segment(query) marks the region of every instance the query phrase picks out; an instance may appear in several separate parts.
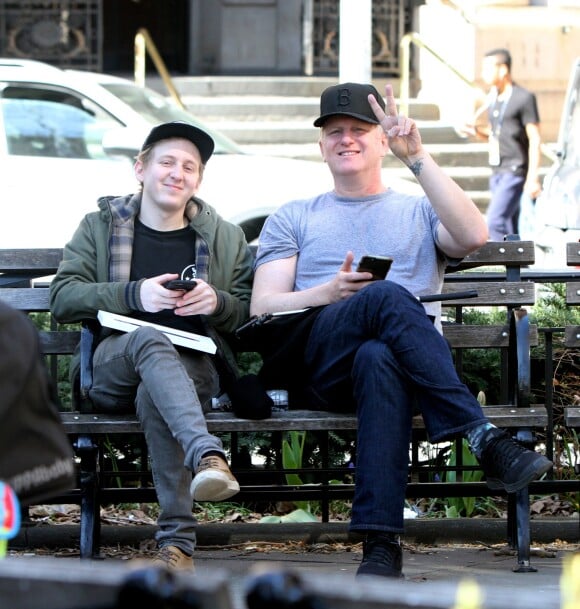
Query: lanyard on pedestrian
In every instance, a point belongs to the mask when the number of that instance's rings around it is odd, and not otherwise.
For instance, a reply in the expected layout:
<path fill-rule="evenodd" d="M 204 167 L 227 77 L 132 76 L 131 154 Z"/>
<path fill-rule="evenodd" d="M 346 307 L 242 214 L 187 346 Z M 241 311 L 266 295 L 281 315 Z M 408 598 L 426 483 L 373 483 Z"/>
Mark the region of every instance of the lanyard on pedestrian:
<path fill-rule="evenodd" d="M 499 95 L 496 93 L 493 109 L 493 111 L 490 103 L 488 111 L 490 114 L 489 119 L 491 127 L 490 133 L 488 139 L 489 166 L 499 166 L 501 161 L 499 139 L 505 113 L 512 91 L 511 86 L 505 98 L 501 102 L 501 106 L 499 100 Z M 492 122 L 492 116 L 494 120 Z"/>

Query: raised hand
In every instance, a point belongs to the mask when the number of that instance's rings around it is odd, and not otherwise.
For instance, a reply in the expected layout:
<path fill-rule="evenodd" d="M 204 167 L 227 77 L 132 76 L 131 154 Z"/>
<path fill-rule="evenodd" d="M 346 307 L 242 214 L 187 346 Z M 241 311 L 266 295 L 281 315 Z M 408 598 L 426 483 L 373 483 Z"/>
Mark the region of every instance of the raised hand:
<path fill-rule="evenodd" d="M 385 110 L 383 110 L 372 94 L 368 96 L 368 100 L 380 124 L 388 138 L 391 151 L 401 160 L 407 164 L 410 162 L 410 158 L 420 153 L 422 149 L 422 143 L 418 129 L 414 120 L 398 114 L 397 108 L 393 92 L 392 85 L 388 84 L 385 87 Z"/>

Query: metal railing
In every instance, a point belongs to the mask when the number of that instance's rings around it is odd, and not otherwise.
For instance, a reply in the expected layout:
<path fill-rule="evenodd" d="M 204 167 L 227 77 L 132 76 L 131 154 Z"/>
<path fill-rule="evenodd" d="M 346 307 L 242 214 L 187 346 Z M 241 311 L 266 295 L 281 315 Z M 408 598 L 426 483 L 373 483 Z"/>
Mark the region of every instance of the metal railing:
<path fill-rule="evenodd" d="M 399 105 L 401 114 L 408 116 L 410 96 L 410 45 L 413 43 L 418 46 L 427 51 L 445 67 L 455 74 L 461 80 L 470 87 L 474 89 L 478 89 L 475 83 L 464 75 L 443 58 L 423 40 L 419 34 L 415 32 L 411 32 L 404 35 L 399 43 L 401 62 L 400 101 Z"/>
<path fill-rule="evenodd" d="M 134 77 L 135 83 L 144 88 L 145 82 L 146 54 L 148 53 L 171 96 L 182 110 L 188 110 L 187 109 L 174 85 L 163 60 L 151 36 L 146 28 L 140 28 L 135 36 L 134 45 Z"/>

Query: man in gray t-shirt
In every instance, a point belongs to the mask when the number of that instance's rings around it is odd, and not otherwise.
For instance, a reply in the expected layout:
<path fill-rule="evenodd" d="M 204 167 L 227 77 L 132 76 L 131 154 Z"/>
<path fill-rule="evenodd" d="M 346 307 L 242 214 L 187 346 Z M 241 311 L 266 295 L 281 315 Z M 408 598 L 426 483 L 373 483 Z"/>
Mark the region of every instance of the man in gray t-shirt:
<path fill-rule="evenodd" d="M 394 259 L 387 278 L 404 286 L 416 296 L 441 292 L 446 265 L 451 261 L 435 245 L 439 220 L 427 198 L 396 193 L 390 190 L 360 198 L 354 206 L 352 199 L 329 192 L 305 201 L 292 201 L 283 206 L 269 218 L 261 235 L 257 261 L 259 265 L 272 260 L 297 256 L 294 290 L 300 291 L 315 287 L 333 278 L 343 261 L 345 252 L 336 245 L 348 243 L 355 256 L 356 264 L 366 254 L 388 256 Z M 425 304 L 428 313 L 439 320 L 441 309 L 440 302 Z"/>
<path fill-rule="evenodd" d="M 318 307 L 303 348 L 304 396 L 312 409 L 348 410 L 357 412 L 357 446 L 355 488 L 350 530 L 364 533 L 363 558 L 356 575 L 402 576 L 402 554 L 398 535 L 403 532 L 403 513 L 412 417 L 415 409 L 421 411 L 431 442 L 438 442 L 464 435 L 481 464 L 489 487 L 515 492 L 548 470 L 552 464 L 546 457 L 522 447 L 486 420 L 479 403 L 457 376 L 449 348 L 440 332 L 439 305 L 420 305 L 417 296 L 440 292 L 445 266 L 482 246 L 489 237 L 485 220 L 473 202 L 435 162 L 423 146 L 414 120 L 398 115 L 391 85 L 386 85 L 386 103 L 372 85 L 347 83 L 327 88 L 321 95 L 321 114 L 314 124 L 321 128 L 320 151 L 334 178 L 334 190 L 305 201 L 288 202 L 268 218 L 260 235 L 250 313 L 255 314 Z M 411 170 L 425 194 L 419 197 L 395 192 L 382 182 L 381 164 L 389 149 Z M 394 261 L 386 280 L 373 280 L 372 273 L 355 271 L 360 258 L 365 254 L 391 256 Z"/>

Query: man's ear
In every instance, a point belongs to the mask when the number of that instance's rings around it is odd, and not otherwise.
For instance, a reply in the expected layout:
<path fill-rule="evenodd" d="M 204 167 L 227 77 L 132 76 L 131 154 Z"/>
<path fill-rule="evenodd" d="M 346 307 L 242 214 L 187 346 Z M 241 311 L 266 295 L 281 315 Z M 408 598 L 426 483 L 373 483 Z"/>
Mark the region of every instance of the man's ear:
<path fill-rule="evenodd" d="M 385 157 L 388 153 L 390 149 L 389 145 L 389 141 L 388 137 L 380 125 L 379 124 L 381 134 L 380 137 L 381 137 L 382 149 L 383 151 L 381 155 L 383 157 Z"/>
<path fill-rule="evenodd" d="M 141 183 L 143 182 L 143 176 L 144 166 L 142 161 L 140 160 L 136 160 L 134 166 L 134 173 L 137 180 Z"/>
<path fill-rule="evenodd" d="M 205 165 L 201 164 L 199 170 L 199 176 L 196 188 L 195 189 L 195 195 L 198 192 L 202 183 L 204 174 L 205 172 Z"/>
<path fill-rule="evenodd" d="M 325 157 L 323 148 L 322 143 L 322 139 L 319 139 L 318 143 L 322 158 L 322 161 L 326 163 L 326 159 Z"/>

